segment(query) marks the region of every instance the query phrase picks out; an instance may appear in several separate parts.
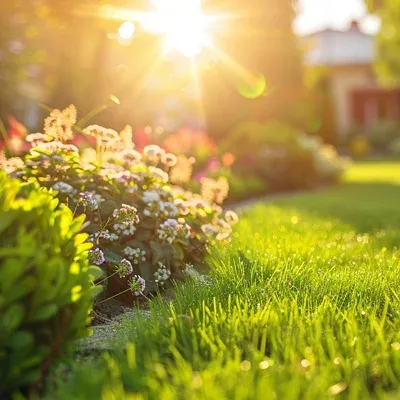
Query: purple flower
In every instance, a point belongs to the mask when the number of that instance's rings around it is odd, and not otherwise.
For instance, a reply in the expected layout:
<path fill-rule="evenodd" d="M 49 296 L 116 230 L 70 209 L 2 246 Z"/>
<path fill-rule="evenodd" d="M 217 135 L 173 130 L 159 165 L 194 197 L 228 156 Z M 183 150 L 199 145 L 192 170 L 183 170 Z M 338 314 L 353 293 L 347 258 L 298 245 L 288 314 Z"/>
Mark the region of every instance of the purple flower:
<path fill-rule="evenodd" d="M 132 292 L 135 296 L 140 296 L 143 292 L 145 290 L 146 284 L 144 279 L 138 275 L 135 275 L 129 283 L 129 287 Z"/>
<path fill-rule="evenodd" d="M 128 275 L 132 274 L 133 270 L 132 264 L 128 260 L 124 259 L 122 259 L 116 266 L 116 271 L 120 277 L 121 278 L 123 278 L 127 276 Z"/>
<path fill-rule="evenodd" d="M 90 250 L 89 251 L 89 260 L 90 264 L 94 264 L 99 266 L 103 264 L 105 261 L 104 253 L 103 252 L 100 248 L 97 247 Z"/>

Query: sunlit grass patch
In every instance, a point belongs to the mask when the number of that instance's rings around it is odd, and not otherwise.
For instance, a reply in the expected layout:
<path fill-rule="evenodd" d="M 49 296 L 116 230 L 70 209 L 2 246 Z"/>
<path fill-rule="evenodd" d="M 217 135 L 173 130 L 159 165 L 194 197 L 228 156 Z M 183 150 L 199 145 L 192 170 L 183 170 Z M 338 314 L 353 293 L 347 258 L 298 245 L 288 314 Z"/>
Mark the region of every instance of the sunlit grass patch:
<path fill-rule="evenodd" d="M 396 399 L 400 394 L 400 267 L 399 263 L 400 221 L 399 213 L 400 187 L 388 182 L 381 184 L 352 182 L 340 187 L 278 201 L 271 205 L 258 205 L 242 215 L 230 245 L 216 248 L 211 256 L 214 268 L 208 280 L 191 282 L 178 287 L 174 304 L 152 303 L 154 313 L 149 319 L 139 318 L 125 322 L 118 339 L 120 350 L 102 359 L 85 363 L 72 371 L 70 380 L 51 393 L 51 398 L 68 399 L 108 399 L 111 394 L 116 398 L 183 399 L 329 399 L 335 397 L 357 399 L 377 398 Z M 355 166 L 354 176 L 364 174 L 362 167 Z M 395 174 L 400 168 L 396 163 L 392 169 Z"/>

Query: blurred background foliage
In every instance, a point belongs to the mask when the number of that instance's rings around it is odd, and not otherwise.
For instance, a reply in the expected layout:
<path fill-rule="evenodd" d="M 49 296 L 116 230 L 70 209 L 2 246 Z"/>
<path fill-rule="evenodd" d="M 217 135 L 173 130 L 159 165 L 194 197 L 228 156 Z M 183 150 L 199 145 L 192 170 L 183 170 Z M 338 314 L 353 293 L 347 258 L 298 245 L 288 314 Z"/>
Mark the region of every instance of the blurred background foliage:
<path fill-rule="evenodd" d="M 400 55 L 397 50 L 400 45 L 400 2 L 395 0 L 365 0 L 368 7 L 369 11 L 379 16 L 381 23 L 381 28 L 377 36 L 378 52 L 375 67 L 377 73 L 383 84 L 392 87 L 400 84 Z"/>
<path fill-rule="evenodd" d="M 191 89 L 193 77 L 184 71 L 191 68 L 189 60 L 168 57 L 158 62 L 162 47 L 160 36 L 148 34 L 137 26 L 133 40 L 122 43 L 115 37 L 122 19 L 104 16 L 108 6 L 123 10 L 148 10 L 150 1 L 140 0 L 131 1 L 71 0 L 66 1 L 40 0 L 24 1 L 12 0 L 0 4 L 0 20 L 2 28 L 0 35 L 0 117 L 4 120 L 11 115 L 22 121 L 31 129 L 38 129 L 44 112 L 37 105 L 42 103 L 51 108 L 61 108 L 73 102 L 84 116 L 96 108 L 102 111 L 97 121 L 120 129 L 127 123 L 139 126 L 154 124 L 168 125 L 165 116 L 181 125 L 206 125 L 209 133 L 217 139 L 226 135 L 239 123 L 246 121 L 262 121 L 277 119 L 314 132 L 321 124 L 316 122 L 315 95 L 305 84 L 301 50 L 292 29 L 296 2 L 291 0 L 239 1 L 208 0 L 203 2 L 203 9 L 210 13 L 227 14 L 233 10 L 241 19 L 232 18 L 224 20 L 214 38 L 215 46 L 221 50 L 219 56 L 201 59 L 198 63 L 198 77 L 202 101 L 201 107 Z"/>

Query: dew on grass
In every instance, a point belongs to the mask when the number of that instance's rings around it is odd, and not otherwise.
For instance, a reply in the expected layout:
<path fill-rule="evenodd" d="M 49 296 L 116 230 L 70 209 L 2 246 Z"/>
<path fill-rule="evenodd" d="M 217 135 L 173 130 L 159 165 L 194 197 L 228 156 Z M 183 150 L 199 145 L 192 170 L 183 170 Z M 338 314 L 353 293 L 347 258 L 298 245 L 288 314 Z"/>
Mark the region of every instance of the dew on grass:
<path fill-rule="evenodd" d="M 399 351 L 400 349 L 400 344 L 399 342 L 395 342 L 391 344 L 391 346 L 395 351 Z"/>
<path fill-rule="evenodd" d="M 250 370 L 251 369 L 251 365 L 250 361 L 246 360 L 245 360 L 240 364 L 240 368 L 241 370 L 246 372 Z"/>
<path fill-rule="evenodd" d="M 310 366 L 310 362 L 306 359 L 303 359 L 300 364 L 302 364 L 300 365 L 304 368 L 308 368 Z"/>
<path fill-rule="evenodd" d="M 270 365 L 269 361 L 265 360 L 261 362 L 260 361 L 259 367 L 261 370 L 265 370 L 269 368 L 270 366 Z"/>

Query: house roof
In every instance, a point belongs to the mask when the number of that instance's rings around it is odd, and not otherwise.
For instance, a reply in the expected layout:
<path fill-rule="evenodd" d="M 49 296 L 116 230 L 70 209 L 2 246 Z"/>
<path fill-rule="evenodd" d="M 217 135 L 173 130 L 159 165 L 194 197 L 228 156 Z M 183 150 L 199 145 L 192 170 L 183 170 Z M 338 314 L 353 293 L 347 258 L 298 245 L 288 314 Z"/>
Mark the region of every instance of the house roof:
<path fill-rule="evenodd" d="M 352 22 L 350 28 L 345 31 L 340 31 L 331 29 L 327 29 L 304 36 L 307 49 L 305 56 L 305 61 L 307 65 L 316 66 L 333 66 L 360 65 L 371 64 L 375 56 L 375 42 L 373 36 L 361 32 L 356 22 Z"/>

